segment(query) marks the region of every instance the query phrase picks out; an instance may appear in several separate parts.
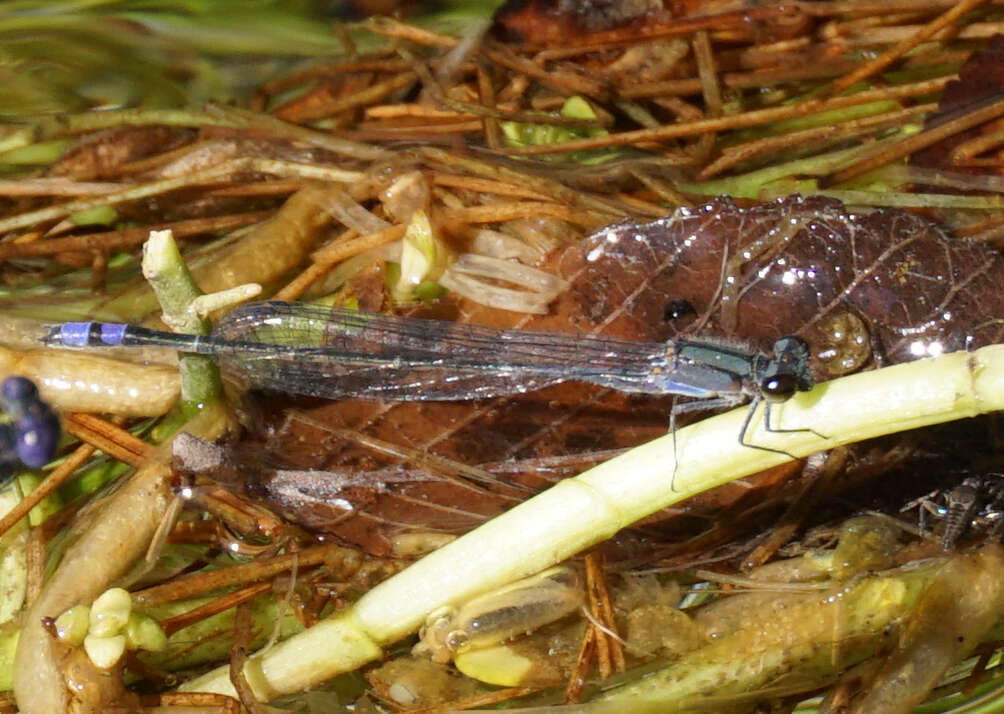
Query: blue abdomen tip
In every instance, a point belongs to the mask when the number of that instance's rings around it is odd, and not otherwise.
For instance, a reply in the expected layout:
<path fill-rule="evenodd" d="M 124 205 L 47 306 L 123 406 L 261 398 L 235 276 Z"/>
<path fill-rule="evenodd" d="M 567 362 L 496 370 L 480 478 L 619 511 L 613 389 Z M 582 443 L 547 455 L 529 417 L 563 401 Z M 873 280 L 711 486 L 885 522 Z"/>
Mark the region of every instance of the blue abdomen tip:
<path fill-rule="evenodd" d="M 93 322 L 69 322 L 64 324 L 60 327 L 59 334 L 60 343 L 69 346 L 85 347 L 89 344 L 91 331 Z"/>

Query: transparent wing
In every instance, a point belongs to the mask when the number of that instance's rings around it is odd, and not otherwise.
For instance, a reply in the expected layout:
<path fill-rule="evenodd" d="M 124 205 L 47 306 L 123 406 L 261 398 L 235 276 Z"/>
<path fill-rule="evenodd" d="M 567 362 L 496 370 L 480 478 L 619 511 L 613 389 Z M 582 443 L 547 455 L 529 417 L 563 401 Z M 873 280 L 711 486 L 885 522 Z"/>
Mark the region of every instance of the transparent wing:
<path fill-rule="evenodd" d="M 391 401 L 469 400 L 508 395 L 539 389 L 561 382 L 561 378 L 523 377 L 517 381 L 497 372 L 464 373 L 451 368 L 436 368 L 429 365 L 418 365 L 401 368 L 390 366 L 332 365 L 330 360 L 289 360 L 281 358 L 266 358 L 256 356 L 250 360 L 224 360 L 224 369 L 243 383 L 259 388 L 331 399 L 343 398 L 384 399 Z"/>
<path fill-rule="evenodd" d="M 530 330 L 508 330 L 290 303 L 271 302 L 247 305 L 228 314 L 215 326 L 214 335 L 233 347 L 220 356 L 225 369 L 252 386 L 327 398 L 351 397 L 396 400 L 440 400 L 486 398 L 535 390 L 566 380 L 579 380 L 626 391 L 708 397 L 708 389 L 694 378 L 667 381 L 666 348 L 665 344 Z"/>

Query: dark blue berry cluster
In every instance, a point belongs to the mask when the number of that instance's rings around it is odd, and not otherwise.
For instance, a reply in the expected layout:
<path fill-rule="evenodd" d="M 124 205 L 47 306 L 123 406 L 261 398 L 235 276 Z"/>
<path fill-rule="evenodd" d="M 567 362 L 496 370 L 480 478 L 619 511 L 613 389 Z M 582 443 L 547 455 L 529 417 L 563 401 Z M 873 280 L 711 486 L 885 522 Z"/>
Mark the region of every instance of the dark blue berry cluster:
<path fill-rule="evenodd" d="M 21 464 L 30 468 L 39 468 L 52 460 L 56 452 L 60 436 L 60 421 L 49 406 L 42 401 L 34 383 L 25 377 L 11 376 L 0 382 L 0 405 L 11 421 L 0 425 L 0 477 L 5 477 Z"/>

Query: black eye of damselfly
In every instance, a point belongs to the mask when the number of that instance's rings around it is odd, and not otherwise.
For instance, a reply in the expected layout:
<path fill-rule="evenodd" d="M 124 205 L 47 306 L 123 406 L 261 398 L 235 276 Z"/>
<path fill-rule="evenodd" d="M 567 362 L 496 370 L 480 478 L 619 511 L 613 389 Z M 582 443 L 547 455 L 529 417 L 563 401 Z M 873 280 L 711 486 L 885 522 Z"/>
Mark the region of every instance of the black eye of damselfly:
<path fill-rule="evenodd" d="M 761 381 L 760 388 L 762 393 L 767 400 L 773 402 L 779 402 L 784 401 L 791 397 L 797 390 L 798 386 L 798 381 L 793 375 L 787 374 L 779 374 L 774 376 L 766 378 Z"/>

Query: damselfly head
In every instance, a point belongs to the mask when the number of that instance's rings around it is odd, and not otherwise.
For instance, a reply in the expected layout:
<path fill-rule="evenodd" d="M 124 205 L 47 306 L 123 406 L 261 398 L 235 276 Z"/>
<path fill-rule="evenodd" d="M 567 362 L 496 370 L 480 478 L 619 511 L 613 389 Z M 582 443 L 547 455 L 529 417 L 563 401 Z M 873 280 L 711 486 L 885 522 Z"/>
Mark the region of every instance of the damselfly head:
<path fill-rule="evenodd" d="M 810 351 L 806 342 L 799 337 L 789 336 L 778 339 L 774 344 L 774 358 L 760 377 L 759 387 L 762 396 L 773 403 L 785 401 L 799 391 L 810 391 L 815 384 L 809 364 Z"/>

